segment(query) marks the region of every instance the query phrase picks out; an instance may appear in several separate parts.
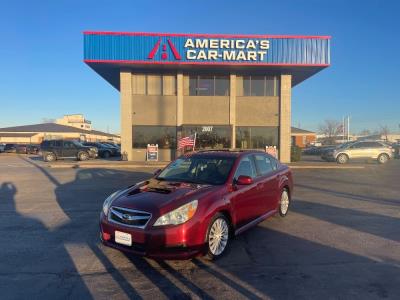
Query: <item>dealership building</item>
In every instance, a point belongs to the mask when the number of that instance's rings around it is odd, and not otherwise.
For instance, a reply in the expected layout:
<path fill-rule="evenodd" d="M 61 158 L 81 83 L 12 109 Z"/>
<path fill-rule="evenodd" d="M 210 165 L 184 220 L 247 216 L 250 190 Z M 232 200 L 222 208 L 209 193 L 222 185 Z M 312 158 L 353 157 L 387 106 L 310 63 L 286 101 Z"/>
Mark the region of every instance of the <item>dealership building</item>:
<path fill-rule="evenodd" d="M 330 65 L 330 36 L 244 35 L 146 33 L 136 32 L 84 32 L 84 62 L 120 92 L 121 124 L 121 146 L 128 159 L 134 161 L 146 161 L 146 148 L 148 144 L 159 144 L 159 160 L 168 161 L 176 157 L 177 139 L 196 134 L 196 149 L 238 148 L 243 149 L 263 149 L 267 146 L 275 146 L 278 150 L 280 161 L 290 162 L 291 128 L 291 88 Z"/>

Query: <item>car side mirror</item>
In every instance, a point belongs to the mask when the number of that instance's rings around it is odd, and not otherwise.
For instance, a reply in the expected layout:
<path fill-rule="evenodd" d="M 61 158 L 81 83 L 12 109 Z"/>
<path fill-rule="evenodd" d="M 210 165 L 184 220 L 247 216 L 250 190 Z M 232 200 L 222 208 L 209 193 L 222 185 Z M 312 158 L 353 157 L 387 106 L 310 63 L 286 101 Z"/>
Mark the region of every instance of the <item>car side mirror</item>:
<path fill-rule="evenodd" d="M 152 174 L 155 176 L 159 175 L 161 173 L 162 169 L 158 169 Z"/>
<path fill-rule="evenodd" d="M 253 183 L 253 179 L 251 177 L 243 175 L 240 175 L 236 181 L 236 184 L 239 185 L 249 185 Z"/>

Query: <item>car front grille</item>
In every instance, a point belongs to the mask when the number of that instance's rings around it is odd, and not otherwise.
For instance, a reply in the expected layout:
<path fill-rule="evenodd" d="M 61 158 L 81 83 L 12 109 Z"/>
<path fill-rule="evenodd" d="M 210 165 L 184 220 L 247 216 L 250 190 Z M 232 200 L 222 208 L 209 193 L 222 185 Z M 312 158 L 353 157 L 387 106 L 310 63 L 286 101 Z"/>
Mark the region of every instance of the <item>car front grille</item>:
<path fill-rule="evenodd" d="M 146 212 L 119 207 L 112 206 L 110 210 L 108 218 L 109 221 L 126 226 L 140 228 L 144 228 L 148 222 L 151 218 L 151 214 Z"/>

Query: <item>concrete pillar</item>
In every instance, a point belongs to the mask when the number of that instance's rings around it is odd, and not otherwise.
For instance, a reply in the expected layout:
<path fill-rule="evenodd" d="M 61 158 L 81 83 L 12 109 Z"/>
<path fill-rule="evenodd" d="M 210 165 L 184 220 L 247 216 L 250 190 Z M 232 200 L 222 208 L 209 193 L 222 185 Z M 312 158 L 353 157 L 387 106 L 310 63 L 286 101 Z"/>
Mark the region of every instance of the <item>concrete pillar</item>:
<path fill-rule="evenodd" d="M 236 97 L 236 74 L 230 74 L 230 92 L 229 113 L 229 119 L 232 131 L 231 134 L 231 147 L 232 149 L 236 148 Z"/>
<path fill-rule="evenodd" d="M 177 122 L 176 126 L 181 126 L 183 123 L 183 101 L 184 87 L 183 76 L 182 72 L 178 72 L 177 77 L 177 105 L 176 118 Z"/>
<path fill-rule="evenodd" d="M 127 153 L 127 160 L 132 160 L 132 147 L 133 149 L 132 140 L 132 119 L 133 115 L 132 94 L 132 75 L 130 71 L 125 70 L 121 70 L 120 75 L 120 97 L 121 119 L 121 154 Z"/>
<path fill-rule="evenodd" d="M 279 131 L 279 158 L 281 162 L 286 163 L 290 162 L 291 142 L 291 75 L 281 75 L 280 90 L 280 108 Z"/>

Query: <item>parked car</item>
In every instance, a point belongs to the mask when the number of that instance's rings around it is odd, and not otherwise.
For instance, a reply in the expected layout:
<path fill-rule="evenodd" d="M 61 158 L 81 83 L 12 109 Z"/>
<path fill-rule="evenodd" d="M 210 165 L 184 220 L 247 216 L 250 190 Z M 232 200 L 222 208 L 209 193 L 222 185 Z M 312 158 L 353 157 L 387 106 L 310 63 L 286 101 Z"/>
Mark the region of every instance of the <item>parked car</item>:
<path fill-rule="evenodd" d="M 95 147 L 83 146 L 80 142 L 67 140 L 47 140 L 42 142 L 40 146 L 43 158 L 46 161 L 54 161 L 58 159 L 69 158 L 75 158 L 79 160 L 87 160 L 91 158 L 96 158 L 98 154 L 97 155 L 97 150 Z"/>
<path fill-rule="evenodd" d="M 4 152 L 5 144 L 0 144 L 0 153 L 3 152 Z"/>
<path fill-rule="evenodd" d="M 39 147 L 38 145 L 28 144 L 18 144 L 16 150 L 17 153 L 22 154 L 37 154 L 39 151 Z"/>
<path fill-rule="evenodd" d="M 118 150 L 112 147 L 109 147 L 109 146 L 102 143 L 96 142 L 84 142 L 83 145 L 87 146 L 96 147 L 98 150 L 98 155 L 103 158 L 108 158 L 112 156 L 118 156 L 119 154 Z"/>
<path fill-rule="evenodd" d="M 28 149 L 28 154 L 38 154 L 40 150 L 40 146 L 35 144 L 29 144 L 27 148 L 28 148 L 27 151 Z"/>
<path fill-rule="evenodd" d="M 18 144 L 6 144 L 4 148 L 4 152 L 7 153 L 16 153 L 17 145 Z"/>
<path fill-rule="evenodd" d="M 18 144 L 16 147 L 16 153 L 21 154 L 25 154 L 29 153 L 27 151 L 27 145 L 25 144 Z"/>
<path fill-rule="evenodd" d="M 120 148 L 121 149 L 119 145 L 118 144 L 114 144 L 109 142 L 101 142 L 101 144 L 102 144 L 109 147 L 116 149 L 120 152 Z"/>
<path fill-rule="evenodd" d="M 394 157 L 396 158 L 400 158 L 400 143 L 394 143 L 393 145 L 392 143 L 392 147 L 394 150 Z"/>
<path fill-rule="evenodd" d="M 276 213 L 283 217 L 287 215 L 291 202 L 293 190 L 292 174 L 289 168 L 265 152 L 257 151 L 205 151 L 182 156 L 169 164 L 166 168 L 160 170 L 150 179 L 113 193 L 105 200 L 100 218 L 100 238 L 105 245 L 127 252 L 160 259 L 186 259 L 202 254 L 211 259 L 217 258 L 225 253 L 232 237 L 239 234 Z"/>
<path fill-rule="evenodd" d="M 330 161 L 335 161 L 340 164 L 346 163 L 350 160 L 364 159 L 374 159 L 383 164 L 393 158 L 394 154 L 394 149 L 390 146 L 380 141 L 359 141 L 357 142 L 345 143 L 334 149 L 323 153 L 321 157 L 325 160 Z"/>

